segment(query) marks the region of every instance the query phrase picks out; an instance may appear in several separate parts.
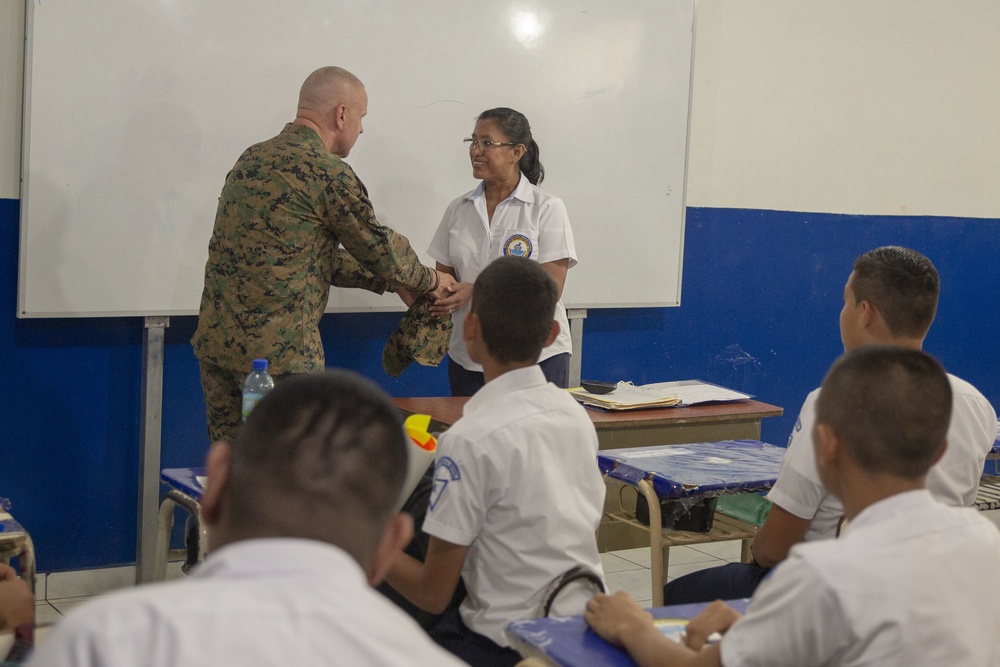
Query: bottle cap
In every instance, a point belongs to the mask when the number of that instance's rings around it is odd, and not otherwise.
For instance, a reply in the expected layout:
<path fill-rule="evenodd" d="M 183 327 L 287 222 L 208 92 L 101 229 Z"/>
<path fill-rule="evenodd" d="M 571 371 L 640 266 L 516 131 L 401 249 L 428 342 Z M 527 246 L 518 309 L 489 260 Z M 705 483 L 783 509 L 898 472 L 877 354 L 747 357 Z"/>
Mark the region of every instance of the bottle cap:
<path fill-rule="evenodd" d="M 254 372 L 266 371 L 268 367 L 268 359 L 254 359 L 252 368 Z"/>

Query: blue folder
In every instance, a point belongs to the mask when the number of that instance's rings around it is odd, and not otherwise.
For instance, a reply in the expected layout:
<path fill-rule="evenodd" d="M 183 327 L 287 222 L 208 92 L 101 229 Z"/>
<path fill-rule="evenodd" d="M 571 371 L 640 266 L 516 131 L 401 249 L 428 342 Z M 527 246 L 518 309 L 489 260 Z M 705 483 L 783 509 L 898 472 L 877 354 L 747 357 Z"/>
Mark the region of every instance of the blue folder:
<path fill-rule="evenodd" d="M 556 617 L 514 622 L 507 626 L 507 635 L 523 655 L 543 655 L 555 664 L 565 667 L 635 667 L 635 662 L 621 649 L 606 642 L 587 627 L 582 616 Z M 655 608 L 649 610 L 653 617 L 658 620 L 675 619 L 690 620 L 706 607 L 708 603 L 699 603 Z M 741 599 L 726 602 L 740 613 L 745 613 L 749 600 Z"/>

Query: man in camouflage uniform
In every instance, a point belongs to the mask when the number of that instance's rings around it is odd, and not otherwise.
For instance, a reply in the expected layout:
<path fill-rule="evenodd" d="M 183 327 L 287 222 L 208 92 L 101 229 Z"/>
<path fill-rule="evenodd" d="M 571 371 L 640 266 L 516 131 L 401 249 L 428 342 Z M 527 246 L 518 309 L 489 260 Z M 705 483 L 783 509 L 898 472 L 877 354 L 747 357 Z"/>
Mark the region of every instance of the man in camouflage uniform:
<path fill-rule="evenodd" d="M 324 352 L 318 324 L 327 304 L 330 286 L 363 288 L 374 292 L 399 291 L 409 301 L 420 292 L 439 297 L 454 280 L 422 264 L 405 237 L 378 223 L 364 185 L 345 161 L 362 130 L 362 118 L 367 112 L 367 96 L 363 84 L 353 75 L 338 67 L 324 67 L 310 74 L 301 88 L 296 118 L 278 136 L 247 148 L 228 175 L 220 197 L 205 275 L 198 326 L 191 343 L 199 362 L 211 441 L 230 439 L 241 421 L 241 388 L 254 358 L 267 358 L 272 377 L 324 370 Z"/>

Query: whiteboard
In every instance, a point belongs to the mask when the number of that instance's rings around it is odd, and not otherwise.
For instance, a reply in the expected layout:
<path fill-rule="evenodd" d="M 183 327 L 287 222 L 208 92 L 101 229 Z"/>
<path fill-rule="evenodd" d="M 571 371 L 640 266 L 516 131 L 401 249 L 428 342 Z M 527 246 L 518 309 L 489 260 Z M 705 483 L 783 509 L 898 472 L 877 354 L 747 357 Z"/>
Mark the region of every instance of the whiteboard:
<path fill-rule="evenodd" d="M 352 71 L 365 83 L 370 103 L 364 131 L 348 160 L 368 188 L 379 220 L 407 236 L 425 263 L 432 264 L 426 250 L 448 202 L 477 186 L 462 139 L 471 133 L 477 114 L 496 105 L 514 107 L 529 117 L 547 174 L 541 187 L 565 200 L 576 239 L 579 263 L 568 275 L 564 301 L 570 308 L 679 305 L 694 0 L 472 2 L 456 0 L 362 2 L 357 0 L 28 0 L 27 13 L 18 315 L 23 317 L 188 315 L 197 313 L 217 199 L 227 173 L 245 147 L 273 136 L 294 117 L 298 88 L 312 70 L 331 63 Z M 329 309 L 345 312 L 401 309 L 397 296 L 333 289 Z"/>

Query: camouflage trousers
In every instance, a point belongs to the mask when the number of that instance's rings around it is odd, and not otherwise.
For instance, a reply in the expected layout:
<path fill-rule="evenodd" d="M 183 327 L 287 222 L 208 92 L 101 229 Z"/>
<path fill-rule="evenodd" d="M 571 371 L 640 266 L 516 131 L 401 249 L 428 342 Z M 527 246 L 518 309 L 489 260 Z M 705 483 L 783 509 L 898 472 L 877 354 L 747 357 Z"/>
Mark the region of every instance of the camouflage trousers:
<path fill-rule="evenodd" d="M 237 429 L 242 422 L 242 387 L 247 373 L 229 370 L 202 360 L 199 362 L 201 383 L 205 401 L 209 437 L 212 444 L 221 440 L 233 441 Z"/>
<path fill-rule="evenodd" d="M 210 442 L 214 443 L 224 439 L 233 442 L 238 428 L 242 423 L 242 389 L 247 373 L 243 371 L 233 371 L 199 359 L 201 383 L 205 400 L 208 429 Z M 291 374 L 273 376 L 275 383 Z"/>

